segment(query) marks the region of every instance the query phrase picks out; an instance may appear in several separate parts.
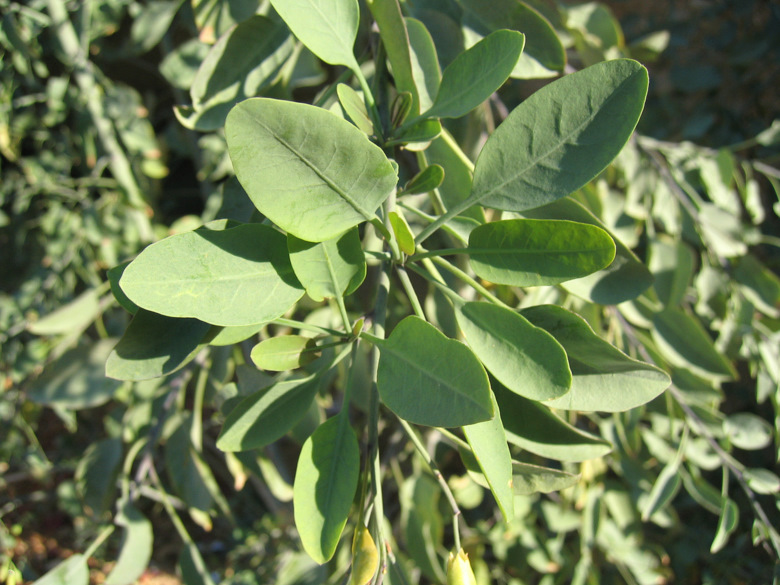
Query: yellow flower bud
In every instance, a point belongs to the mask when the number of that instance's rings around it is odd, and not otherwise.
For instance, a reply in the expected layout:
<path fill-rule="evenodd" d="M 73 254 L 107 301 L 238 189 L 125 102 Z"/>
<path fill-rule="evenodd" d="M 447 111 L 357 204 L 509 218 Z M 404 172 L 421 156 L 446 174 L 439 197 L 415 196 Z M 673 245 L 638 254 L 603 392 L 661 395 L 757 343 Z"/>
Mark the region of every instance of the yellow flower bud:
<path fill-rule="evenodd" d="M 369 531 L 361 522 L 354 534 L 352 550 L 353 554 L 352 571 L 350 581 L 350 585 L 365 585 L 369 583 L 374 576 L 378 567 L 379 561 L 379 556 L 377 548 Z"/>
<path fill-rule="evenodd" d="M 461 548 L 457 554 L 450 552 L 449 556 L 447 572 L 447 585 L 477 585 L 476 578 L 473 572 L 468 558 L 468 554 Z"/>

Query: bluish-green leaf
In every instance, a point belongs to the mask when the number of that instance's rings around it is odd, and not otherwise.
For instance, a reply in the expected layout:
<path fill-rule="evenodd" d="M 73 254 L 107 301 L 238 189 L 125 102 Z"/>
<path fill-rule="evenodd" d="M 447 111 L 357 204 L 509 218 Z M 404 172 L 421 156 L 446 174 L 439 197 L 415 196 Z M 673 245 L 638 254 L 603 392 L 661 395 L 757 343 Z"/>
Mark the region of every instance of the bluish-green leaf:
<path fill-rule="evenodd" d="M 520 395 L 533 400 L 547 400 L 559 397 L 567 393 L 573 380 L 564 349 L 548 332 L 535 326 L 516 312 L 486 302 L 470 302 L 456 310 L 457 321 L 469 345 L 488 370 L 507 388 Z"/>
<path fill-rule="evenodd" d="M 284 371 L 298 368 L 312 361 L 318 357 L 317 345 L 314 339 L 298 335 L 282 335 L 264 340 L 253 347 L 250 355 L 252 362 L 260 369 L 274 371 Z"/>
<path fill-rule="evenodd" d="M 631 409 L 650 401 L 666 389 L 671 383 L 669 376 L 662 370 L 649 364 L 630 358 L 596 334 L 584 319 L 560 307 L 551 305 L 541 305 L 522 310 L 521 314 L 532 323 L 550 333 L 565 349 L 571 371 L 573 375 L 570 392 L 559 398 L 546 402 L 549 407 L 568 410 L 617 412 Z"/>
<path fill-rule="evenodd" d="M 579 481 L 580 476 L 559 470 L 520 462 L 512 462 L 512 490 L 515 496 L 527 496 L 537 493 L 548 493 L 570 487 Z"/>
<path fill-rule="evenodd" d="M 106 363 L 106 376 L 120 380 L 142 380 L 160 377 L 181 368 L 194 358 L 202 342 L 211 329 L 211 325 L 195 319 L 184 319 L 168 317 L 140 309 L 128 326 L 123 336 L 109 356 Z"/>
<path fill-rule="evenodd" d="M 609 234 L 595 226 L 567 221 L 549 220 L 516 219 L 491 222 L 474 229 L 469 236 L 469 251 L 472 267 L 478 276 L 491 282 L 516 286 L 535 286 L 556 284 L 590 274 L 608 266 L 615 258 L 615 244 Z"/>
<path fill-rule="evenodd" d="M 493 208 L 517 211 L 541 206 L 574 192 L 596 176 L 615 158 L 632 134 L 643 108 L 648 86 L 647 70 L 638 63 L 630 60 L 615 60 L 595 65 L 557 80 L 534 93 L 514 110 L 488 139 L 476 162 L 472 192 L 469 201 Z"/>
<path fill-rule="evenodd" d="M 351 87 L 343 83 L 337 84 L 337 92 L 340 104 L 344 111 L 352 122 L 364 133 L 369 136 L 373 135 L 375 132 L 372 120 L 367 111 L 363 98 Z"/>
<path fill-rule="evenodd" d="M 201 229 L 169 237 L 148 247 L 125 269 L 119 285 L 133 302 L 150 311 L 173 317 L 192 317 L 215 325 L 238 326 L 267 322 L 282 315 L 302 296 L 303 290 L 296 278 L 289 260 L 285 236 L 269 226 L 257 224 L 247 224 L 220 231 Z"/>
<path fill-rule="evenodd" d="M 332 558 L 345 525 L 356 490 L 360 469 L 360 454 L 356 436 L 344 417 L 346 413 L 326 421 L 305 441 L 300 455 L 295 476 L 293 501 L 295 522 L 305 550 L 316 562 L 323 564 Z"/>
<path fill-rule="evenodd" d="M 578 429 L 565 422 L 540 403 L 526 399 L 504 388 L 496 382 L 493 387 L 501 413 L 509 442 L 538 455 L 561 461 L 582 461 L 602 457 L 611 451 L 612 447 L 607 441 Z"/>
<path fill-rule="evenodd" d="M 444 71 L 434 104 L 423 115 L 427 117 L 454 118 L 461 117 L 482 103 L 501 87 L 513 70 L 523 50 L 525 38 L 520 32 L 505 30 L 497 30 L 457 57 Z"/>
<path fill-rule="evenodd" d="M 491 420 L 463 427 L 464 434 L 472 449 L 473 455 L 483 473 L 500 509 L 505 522 L 511 521 L 514 516 L 514 505 L 512 471 L 512 462 L 503 425 L 498 406 L 491 391 L 491 400 L 494 411 L 494 416 Z"/>
<path fill-rule="evenodd" d="M 472 352 L 462 343 L 447 338 L 433 326 L 417 317 L 411 315 L 399 323 L 387 339 L 378 344 L 381 353 L 378 367 L 377 384 L 383 402 L 401 418 L 413 423 L 431 426 L 454 427 L 478 423 L 492 418 L 493 412 L 488 379 L 482 366 Z"/>
<path fill-rule="evenodd" d="M 395 170 L 380 148 L 369 141 L 365 134 L 348 122 L 327 111 L 310 105 L 263 98 L 245 100 L 230 111 L 226 123 L 226 135 L 230 157 L 239 180 L 258 209 L 276 224 L 297 237 L 310 241 L 322 241 L 334 238 L 357 224 L 373 218 L 376 210 L 395 188 L 397 179 Z"/>
<path fill-rule="evenodd" d="M 130 501 L 124 500 L 120 505 L 118 514 L 115 519 L 116 524 L 124 528 L 124 534 L 121 549 L 118 560 L 106 578 L 105 585 L 130 585 L 136 582 L 146 570 L 152 555 L 153 535 L 152 524 Z"/>
<path fill-rule="evenodd" d="M 421 111 L 429 110 L 438 91 L 441 76 L 441 72 L 435 46 L 432 38 L 425 25 L 420 21 L 413 18 L 405 18 L 404 20 L 409 38 L 409 44 L 412 73 L 418 93 Z"/>
<path fill-rule="evenodd" d="M 244 399 L 228 414 L 217 442 L 217 447 L 224 451 L 242 451 L 258 448 L 274 442 L 285 434 L 299 421 L 304 417 L 318 389 L 318 380 L 312 376 L 303 379 L 291 380 L 277 383 L 258 391 Z"/>
<path fill-rule="evenodd" d="M 353 51 L 359 23 L 359 9 L 357 0 L 271 0 L 271 4 L 297 38 L 320 59 L 332 65 L 344 65 L 354 70 L 357 66 Z"/>
<path fill-rule="evenodd" d="M 357 229 L 352 229 L 337 238 L 318 243 L 302 240 L 290 234 L 287 237 L 287 245 L 292 266 L 298 278 L 305 288 L 308 295 L 315 301 L 351 294 L 360 286 L 366 276 L 366 264 L 361 242 Z"/>

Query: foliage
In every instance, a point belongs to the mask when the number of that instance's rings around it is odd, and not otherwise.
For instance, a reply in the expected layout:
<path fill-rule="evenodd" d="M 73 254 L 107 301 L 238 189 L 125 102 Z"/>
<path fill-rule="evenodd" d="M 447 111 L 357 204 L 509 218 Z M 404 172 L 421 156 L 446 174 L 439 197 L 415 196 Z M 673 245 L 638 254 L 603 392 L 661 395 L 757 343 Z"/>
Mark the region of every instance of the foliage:
<path fill-rule="evenodd" d="M 11 495 L 0 525 L 3 542 L 17 543 L 35 497 L 53 498 L 72 525 L 74 553 L 58 565 L 38 566 L 27 555 L 5 556 L 0 571 L 46 582 L 88 583 L 90 558 L 109 559 L 107 583 L 133 583 L 150 562 L 167 563 L 158 543 L 176 541 L 174 561 L 185 583 L 622 583 L 766 581 L 777 571 L 779 478 L 771 471 L 780 453 L 780 279 L 776 276 L 778 196 L 777 123 L 756 136 L 717 150 L 635 133 L 648 89 L 647 69 L 631 57 L 650 60 L 663 50 L 663 35 L 628 45 L 618 22 L 604 5 L 472 0 L 281 0 L 159 1 L 101 0 L 72 6 L 58 1 L 3 2 L 0 73 L 6 103 L 0 119 L 2 238 L 7 253 L 2 307 L 4 488 Z M 160 75 L 156 92 L 106 76 L 127 57 L 139 71 L 153 63 Z M 177 192 L 183 164 L 194 166 L 199 182 Z M 27 493 L 29 484 L 59 488 Z"/>

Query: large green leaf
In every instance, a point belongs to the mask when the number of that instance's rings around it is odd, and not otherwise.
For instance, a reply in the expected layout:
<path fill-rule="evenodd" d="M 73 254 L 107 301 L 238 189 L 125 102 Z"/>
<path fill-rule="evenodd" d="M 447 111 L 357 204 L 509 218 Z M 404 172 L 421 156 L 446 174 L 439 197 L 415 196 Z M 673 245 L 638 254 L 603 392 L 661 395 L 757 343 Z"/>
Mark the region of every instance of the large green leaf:
<path fill-rule="evenodd" d="M 507 30 L 500 30 L 491 34 L 466 51 L 460 54 L 444 71 L 435 101 L 429 110 L 422 114 L 427 117 L 456 118 L 464 115 L 488 99 L 508 78 L 523 50 L 525 38 L 521 33 Z"/>
<path fill-rule="evenodd" d="M 512 462 L 512 489 L 514 494 L 518 496 L 528 496 L 534 493 L 548 493 L 570 487 L 579 481 L 580 476 L 563 471 L 520 462 Z"/>
<path fill-rule="evenodd" d="M 596 334 L 584 319 L 560 307 L 551 305 L 541 305 L 522 310 L 521 314 L 532 323 L 550 333 L 565 349 L 573 375 L 570 393 L 544 404 L 554 408 L 570 410 L 615 412 L 628 410 L 650 401 L 666 389 L 671 383 L 669 376 L 659 368 L 629 357 Z"/>
<path fill-rule="evenodd" d="M 131 300 L 147 310 L 173 317 L 192 317 L 215 325 L 238 326 L 267 322 L 282 315 L 302 296 L 303 290 L 296 278 L 289 260 L 285 236 L 269 226 L 258 224 L 246 224 L 220 231 L 201 229 L 172 236 L 147 247 L 125 270 L 119 284 Z"/>
<path fill-rule="evenodd" d="M 152 555 L 153 535 L 152 524 L 130 501 L 126 500 L 120 503 L 119 512 L 115 519 L 116 524 L 124 528 L 124 536 L 120 554 L 116 564 L 108 575 L 105 582 L 106 585 L 130 585 L 138 580 L 145 571 Z"/>
<path fill-rule="evenodd" d="M 241 23 L 220 38 L 210 51 L 198 70 L 190 90 L 193 111 L 187 115 L 185 108 L 178 111 L 187 118 L 189 127 L 202 131 L 214 130 L 222 126 L 231 107 L 240 101 L 258 94 L 271 84 L 294 49 L 294 41 L 283 23 L 273 21 L 261 15 L 255 15 Z"/>
<path fill-rule="evenodd" d="M 568 221 L 550 220 L 515 219 L 492 222 L 475 228 L 470 234 L 468 247 L 472 266 L 478 276 L 491 282 L 516 286 L 535 286 L 556 284 L 590 274 L 608 266 L 615 257 L 615 243 L 607 232 L 595 226 Z"/>
<path fill-rule="evenodd" d="M 318 389 L 318 381 L 314 376 L 306 378 L 279 382 L 256 392 L 244 399 L 228 414 L 217 442 L 217 447 L 224 451 L 242 451 L 262 447 L 279 439 L 304 417 Z"/>
<path fill-rule="evenodd" d="M 635 61 L 622 59 L 598 64 L 557 80 L 534 93 L 516 108 L 487 140 L 476 162 L 472 192 L 469 201 L 493 208 L 518 211 L 541 206 L 574 192 L 597 175 L 615 158 L 631 135 L 642 111 L 648 87 L 647 70 Z"/>
<path fill-rule="evenodd" d="M 359 9 L 357 0 L 270 0 L 273 7 L 282 18 L 296 37 L 319 58 L 332 65 L 344 65 L 354 70 L 357 66 L 353 51 L 359 23 Z"/>
<path fill-rule="evenodd" d="M 488 378 L 482 366 L 472 352 L 462 343 L 447 338 L 433 326 L 417 317 L 411 316 L 401 321 L 386 340 L 376 340 L 381 354 L 378 367 L 377 384 L 383 402 L 401 418 L 413 423 L 431 426 L 454 427 L 473 424 L 491 419 L 493 415 Z"/>
<path fill-rule="evenodd" d="M 293 501 L 295 522 L 305 550 L 316 562 L 323 564 L 332 558 L 347 519 L 356 490 L 360 468 L 360 453 L 356 436 L 346 420 L 346 412 L 326 421 L 305 441 L 298 462 L 295 476 Z"/>
<path fill-rule="evenodd" d="M 375 211 L 394 189 L 397 179 L 395 170 L 380 148 L 375 145 L 355 126 L 325 110 L 310 105 L 262 98 L 245 100 L 232 109 L 227 119 L 225 131 L 231 160 L 239 180 L 258 209 L 283 229 L 306 241 L 322 241 L 334 238 L 363 221 L 373 219 Z"/>
<path fill-rule="evenodd" d="M 501 511 L 505 522 L 511 521 L 514 515 L 514 503 L 512 477 L 512 462 L 503 425 L 498 406 L 491 391 L 491 399 L 494 411 L 494 416 L 491 420 L 463 427 L 464 434 L 472 449 L 473 455 L 483 473 Z"/>
<path fill-rule="evenodd" d="M 575 428 L 556 416 L 545 406 L 537 402 L 526 399 L 506 389 L 500 384 L 495 383 L 493 388 L 503 419 L 508 441 L 530 452 L 555 460 L 576 462 L 602 457 L 611 451 L 612 447 L 608 442 L 598 437 Z"/>
<path fill-rule="evenodd" d="M 358 231 L 355 227 L 337 238 L 317 243 L 302 240 L 288 233 L 287 245 L 291 263 L 296 275 L 305 288 L 308 295 L 315 301 L 351 294 L 360 286 L 366 276 L 366 261 Z"/>
<path fill-rule="evenodd" d="M 55 361 L 47 366 L 39 377 L 33 381 L 27 391 L 27 397 L 30 401 L 52 407 L 76 410 L 95 407 L 107 402 L 121 386 L 121 382 L 106 378 L 104 373 L 105 363 L 115 341 L 111 339 L 103 339 L 91 345 L 83 345 L 66 352 Z"/>
<path fill-rule="evenodd" d="M 200 345 L 212 327 L 210 324 L 194 319 L 184 319 L 169 317 L 139 309 L 128 326 L 123 336 L 109 356 L 106 365 L 106 376 L 120 380 L 142 380 L 160 377 L 177 370 L 194 358 Z"/>
<path fill-rule="evenodd" d="M 488 303 L 470 301 L 456 311 L 457 321 L 469 345 L 488 370 L 508 389 L 533 400 L 547 400 L 567 394 L 573 381 L 564 349 L 549 333 L 535 326 L 516 312 Z"/>

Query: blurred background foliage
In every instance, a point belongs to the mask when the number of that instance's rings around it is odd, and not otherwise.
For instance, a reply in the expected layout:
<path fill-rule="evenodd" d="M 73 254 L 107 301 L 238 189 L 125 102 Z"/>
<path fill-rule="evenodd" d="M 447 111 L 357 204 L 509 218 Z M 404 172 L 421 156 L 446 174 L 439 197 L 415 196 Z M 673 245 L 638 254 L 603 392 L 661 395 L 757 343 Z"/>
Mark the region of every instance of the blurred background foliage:
<path fill-rule="evenodd" d="M 0 0 L 0 387 L 0 579 L 34 580 L 73 554 L 87 554 L 93 582 L 101 582 L 124 548 L 118 533 L 107 536 L 118 493 L 131 494 L 154 525 L 155 542 L 150 567 L 192 583 L 337 583 L 340 573 L 313 565 L 300 553 L 292 521 L 289 476 L 306 429 L 257 456 L 227 456 L 214 448 L 222 401 L 263 375 L 246 365 L 240 349 L 216 346 L 164 380 L 124 383 L 103 378 L 104 359 L 130 319 L 111 294 L 107 272 L 159 238 L 196 227 L 217 217 L 248 221 L 254 211 L 232 175 L 219 119 L 242 94 L 310 101 L 340 75 L 293 42 L 268 83 L 235 91 L 228 78 L 218 92 L 208 85 L 225 66 L 199 73 L 218 39 L 269 6 L 259 0 L 91 0 L 83 2 Z M 621 55 L 637 58 L 650 69 L 651 91 L 638 135 L 609 170 L 576 196 L 651 267 L 657 282 L 647 293 L 617 307 L 574 304 L 604 336 L 643 359 L 655 361 L 673 373 L 674 388 L 653 403 L 625 414 L 585 418 L 616 446 L 610 457 L 567 469 L 583 474 L 580 483 L 563 491 L 519 497 L 517 519 L 507 527 L 496 521 L 494 502 L 468 476 L 452 449 L 430 438 L 473 531 L 468 544 L 481 583 L 767 583 L 777 577 L 780 420 L 780 218 L 780 125 L 777 90 L 780 49 L 780 4 L 764 1 L 554 3 L 538 0 L 528 2 L 553 25 L 574 69 Z M 423 533 L 445 538 L 438 492 L 390 436 L 386 447 L 397 459 L 388 470 L 398 481 L 397 503 L 386 512 L 399 520 L 395 535 L 410 544 Z M 510 80 L 492 105 L 448 127 L 473 159 L 491 123 L 546 81 L 539 75 Z M 407 1 L 400 4 L 431 29 L 442 62 L 458 51 L 442 41 L 458 29 L 459 4 L 449 0 Z M 202 453 L 190 450 L 194 406 L 186 389 L 207 384 Z M 420 582 L 436 578 L 436 565 L 409 546 Z M 141 435 L 155 438 L 137 461 L 127 452 Z M 367 50 L 370 30 L 366 20 L 356 51 Z M 539 290 L 536 297 L 561 302 L 563 292 Z M 410 523 L 408 509 L 431 511 Z M 691 329 L 703 334 L 701 345 L 690 341 Z"/>

